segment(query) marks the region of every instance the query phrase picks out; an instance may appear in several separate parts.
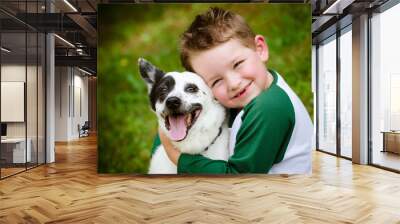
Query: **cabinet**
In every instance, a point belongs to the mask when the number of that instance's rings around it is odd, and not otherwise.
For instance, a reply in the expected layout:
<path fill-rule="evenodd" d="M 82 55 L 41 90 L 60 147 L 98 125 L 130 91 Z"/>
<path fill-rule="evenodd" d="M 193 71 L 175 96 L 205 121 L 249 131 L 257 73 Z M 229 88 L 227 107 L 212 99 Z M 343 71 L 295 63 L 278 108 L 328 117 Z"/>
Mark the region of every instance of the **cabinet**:
<path fill-rule="evenodd" d="M 400 154 L 400 132 L 396 131 L 391 131 L 389 132 L 382 132 L 383 134 L 383 152 L 390 152 L 398 154 Z"/>

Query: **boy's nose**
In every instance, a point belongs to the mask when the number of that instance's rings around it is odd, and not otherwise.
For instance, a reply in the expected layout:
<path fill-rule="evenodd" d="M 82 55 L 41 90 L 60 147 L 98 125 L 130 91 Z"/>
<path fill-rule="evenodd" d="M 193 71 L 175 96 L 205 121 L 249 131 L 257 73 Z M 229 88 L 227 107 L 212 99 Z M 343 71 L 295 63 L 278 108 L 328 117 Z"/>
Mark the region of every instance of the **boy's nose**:
<path fill-rule="evenodd" d="M 233 73 L 231 73 L 227 75 L 227 78 L 228 90 L 231 92 L 237 91 L 240 87 L 241 80 L 240 75 Z"/>

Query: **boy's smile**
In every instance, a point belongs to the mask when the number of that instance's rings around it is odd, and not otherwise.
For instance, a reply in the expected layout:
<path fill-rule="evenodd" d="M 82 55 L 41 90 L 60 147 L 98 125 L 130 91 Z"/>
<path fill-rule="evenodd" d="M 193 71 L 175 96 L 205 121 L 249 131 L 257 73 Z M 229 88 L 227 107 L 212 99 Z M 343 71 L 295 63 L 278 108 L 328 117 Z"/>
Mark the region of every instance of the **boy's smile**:
<path fill-rule="evenodd" d="M 239 93 L 234 96 L 233 98 L 240 98 L 245 96 L 248 92 L 248 91 L 251 87 L 251 84 L 254 82 L 248 82 L 250 83 L 246 85 L 243 89 L 239 90 Z"/>
<path fill-rule="evenodd" d="M 268 59 L 268 50 L 263 37 L 258 34 L 255 38 L 255 49 L 244 46 L 239 40 L 235 39 L 230 40 L 210 49 L 195 53 L 191 58 L 191 65 L 196 72 L 201 75 L 211 89 L 217 100 L 226 107 L 231 108 L 242 108 L 247 105 L 250 101 L 260 94 L 272 81 L 272 77 L 268 72 L 264 64 Z"/>

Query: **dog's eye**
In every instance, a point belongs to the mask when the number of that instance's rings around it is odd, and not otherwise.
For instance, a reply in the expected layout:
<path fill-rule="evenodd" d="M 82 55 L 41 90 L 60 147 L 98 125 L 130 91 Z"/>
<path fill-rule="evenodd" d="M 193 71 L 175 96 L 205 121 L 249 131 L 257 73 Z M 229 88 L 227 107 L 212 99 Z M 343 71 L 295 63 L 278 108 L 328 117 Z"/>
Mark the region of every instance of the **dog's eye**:
<path fill-rule="evenodd" d="M 160 90 L 159 88 L 160 92 L 165 92 L 169 89 L 168 88 L 167 86 L 160 86 Z"/>
<path fill-rule="evenodd" d="M 190 93 L 194 93 L 198 91 L 198 87 L 196 85 L 190 84 L 185 87 L 185 91 Z"/>

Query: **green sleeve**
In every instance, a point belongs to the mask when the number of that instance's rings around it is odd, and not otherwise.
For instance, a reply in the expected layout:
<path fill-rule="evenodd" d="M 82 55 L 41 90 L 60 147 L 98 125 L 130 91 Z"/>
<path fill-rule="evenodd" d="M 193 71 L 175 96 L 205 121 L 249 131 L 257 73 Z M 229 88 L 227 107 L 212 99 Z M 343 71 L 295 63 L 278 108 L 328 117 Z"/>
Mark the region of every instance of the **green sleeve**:
<path fill-rule="evenodd" d="M 155 152 L 156 148 L 160 145 L 161 145 L 161 141 L 159 136 L 157 133 L 154 139 L 151 151 L 151 155 L 153 155 Z"/>
<path fill-rule="evenodd" d="M 295 118 L 293 106 L 289 98 L 285 92 L 277 86 L 276 86 L 265 91 L 253 100 L 244 108 L 244 112 L 242 116 L 242 124 L 236 136 L 236 143 L 233 154 L 228 161 L 212 160 L 200 155 L 195 155 L 181 154 L 178 163 L 178 173 L 212 173 L 216 174 L 229 173 L 267 173 L 274 164 L 280 162 L 283 158 L 293 130 L 295 122 Z"/>

